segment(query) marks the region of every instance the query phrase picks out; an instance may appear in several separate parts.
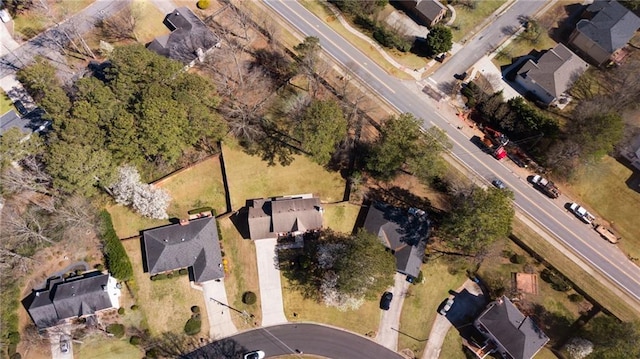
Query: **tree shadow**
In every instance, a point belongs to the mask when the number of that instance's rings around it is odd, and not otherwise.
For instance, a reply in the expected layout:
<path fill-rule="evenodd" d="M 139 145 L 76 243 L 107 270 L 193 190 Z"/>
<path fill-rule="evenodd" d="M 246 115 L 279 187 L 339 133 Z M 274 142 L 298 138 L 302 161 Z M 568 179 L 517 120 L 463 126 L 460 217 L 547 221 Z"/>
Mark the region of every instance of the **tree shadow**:
<path fill-rule="evenodd" d="M 569 38 L 577 23 L 580 19 L 588 5 L 584 5 L 579 3 L 573 3 L 575 4 L 570 4 L 563 7 L 563 11 L 567 16 L 563 20 L 559 22 L 557 27 L 553 27 L 548 30 L 549 37 L 558 43 L 563 42 L 567 42 Z"/>
<path fill-rule="evenodd" d="M 185 337 L 181 335 L 177 335 L 172 333 L 164 333 L 154 348 L 160 354 L 169 357 L 189 359 L 208 359 L 212 358 L 221 359 L 234 359 L 241 358 L 243 354 L 249 350 L 249 349 L 241 345 L 231 338 L 225 338 L 203 346 L 194 350 L 193 348 L 201 344 L 193 337 Z"/>
<path fill-rule="evenodd" d="M 431 202 L 428 198 L 418 196 L 410 192 L 409 190 L 395 186 L 391 186 L 387 188 L 380 186 L 374 188 L 370 188 L 366 196 L 368 201 L 373 202 L 383 202 L 393 206 L 403 208 L 412 207 L 429 211 L 430 218 L 438 220 L 444 215 L 443 211 L 433 206 Z"/>
<path fill-rule="evenodd" d="M 243 239 L 250 239 L 250 234 L 248 222 L 248 204 L 232 214 L 230 218 L 233 224 L 236 229 L 241 235 Z"/>

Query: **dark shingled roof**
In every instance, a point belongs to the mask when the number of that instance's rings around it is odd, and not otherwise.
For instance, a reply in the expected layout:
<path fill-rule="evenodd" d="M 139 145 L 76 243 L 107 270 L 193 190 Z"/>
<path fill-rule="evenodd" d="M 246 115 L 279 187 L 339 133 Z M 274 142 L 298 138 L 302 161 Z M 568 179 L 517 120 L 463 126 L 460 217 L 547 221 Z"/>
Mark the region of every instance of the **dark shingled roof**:
<path fill-rule="evenodd" d="M 255 199 L 249 201 L 248 216 L 248 221 L 250 236 L 251 239 L 260 239 L 277 237 L 279 233 L 304 232 L 321 228 L 322 226 L 322 216 L 320 199 L 315 197 L 305 198 L 280 197 L 271 199 Z"/>
<path fill-rule="evenodd" d="M 416 9 L 431 21 L 432 21 L 440 14 L 443 9 L 446 9 L 446 7 L 436 0 L 418 0 L 416 5 Z"/>
<path fill-rule="evenodd" d="M 398 272 L 416 277 L 418 276 L 422 262 L 429 232 L 429 221 L 425 218 L 407 214 L 405 210 L 381 203 L 375 203 L 369 208 L 364 225 L 365 230 L 379 237 L 385 246 L 393 250 L 396 258 L 396 266 Z"/>
<path fill-rule="evenodd" d="M 587 7 L 586 11 L 595 15 L 589 20 L 585 19 L 580 20 L 576 25 L 577 30 L 594 41 L 603 49 L 611 54 L 624 46 L 634 35 L 640 26 L 640 19 L 632 12 L 616 1 L 612 0 L 597 0 Z"/>
<path fill-rule="evenodd" d="M 481 324 L 509 353 L 513 358 L 518 359 L 524 358 L 529 359 L 533 357 L 550 339 L 538 328 L 531 318 L 524 316 L 505 295 L 498 300 L 489 304 L 487 308 L 478 318 L 476 322 Z"/>
<path fill-rule="evenodd" d="M 94 314 L 94 312 L 114 307 L 107 289 L 109 278 L 108 274 L 93 275 L 73 278 L 66 281 L 50 282 L 51 288 L 46 290 L 34 291 L 27 299 L 32 301 L 26 308 L 35 324 L 40 328 L 45 328 L 57 325 L 60 321 L 68 318 L 79 317 Z"/>
<path fill-rule="evenodd" d="M 143 239 L 145 250 L 145 262 L 149 273 L 154 274 L 177 269 L 192 267 L 195 282 L 201 282 L 215 279 L 224 278 L 224 273 L 217 229 L 215 218 L 209 217 L 191 220 L 186 225 L 176 224 L 143 231 Z"/>

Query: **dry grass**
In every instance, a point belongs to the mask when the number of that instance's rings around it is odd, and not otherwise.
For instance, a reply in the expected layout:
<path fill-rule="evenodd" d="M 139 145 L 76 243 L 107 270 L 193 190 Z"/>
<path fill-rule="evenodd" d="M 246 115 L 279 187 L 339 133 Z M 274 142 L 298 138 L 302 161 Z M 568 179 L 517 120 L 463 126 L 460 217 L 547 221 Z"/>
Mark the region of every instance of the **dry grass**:
<path fill-rule="evenodd" d="M 518 37 L 507 46 L 492 60 L 495 65 L 499 67 L 511 64 L 514 58 L 517 58 L 528 54 L 533 50 L 539 51 L 551 49 L 557 45 L 557 44 L 554 40 L 550 38 L 546 31 L 542 31 L 536 43 L 535 44 L 523 38 Z"/>
<path fill-rule="evenodd" d="M 324 227 L 330 228 L 336 231 L 349 234 L 352 233 L 356 219 L 361 207 L 347 202 L 343 203 L 329 204 L 322 207 L 325 209 L 324 216 Z"/>
<path fill-rule="evenodd" d="M 507 1 L 505 0 L 485 0 L 481 1 L 474 1 L 475 6 L 474 10 L 462 5 L 455 5 L 454 7 L 456 11 L 456 18 L 453 24 L 454 30 L 452 32 L 454 42 L 458 42 L 467 35 L 471 34 L 475 27 L 479 25 L 497 9 Z"/>
<path fill-rule="evenodd" d="M 12 102 L 4 91 L 0 89 L 0 114 L 3 114 L 13 109 L 13 104 Z"/>
<path fill-rule="evenodd" d="M 101 332 L 83 339 L 82 343 L 73 342 L 73 354 L 75 358 L 80 359 L 139 359 L 144 357 L 144 352 L 139 348 L 128 343 L 128 336 L 121 339 L 109 338 L 105 337 Z"/>
<path fill-rule="evenodd" d="M 42 2 L 35 2 L 31 9 L 22 13 L 17 15 L 14 19 L 14 31 L 17 38 L 22 38 L 22 40 L 27 40 L 37 35 L 48 27 L 53 25 L 54 23 L 64 21 L 94 2 L 96 0 L 67 0 L 63 1 L 55 0 L 45 0 Z M 45 9 L 42 5 L 43 2 L 49 8 Z"/>
<path fill-rule="evenodd" d="M 408 334 L 415 338 L 422 339 L 428 338 L 429 334 L 437 313 L 437 308 L 448 296 L 449 290 L 455 290 L 461 286 L 467 279 L 465 273 L 459 273 L 455 275 L 451 275 L 447 270 L 447 265 L 443 261 L 437 260 L 422 266 L 422 270 L 424 277 L 424 282 L 411 286 L 405 299 L 400 321 L 400 331 Z M 426 341 L 418 341 L 403 335 L 399 335 L 398 344 L 398 349 L 410 348 L 418 358 L 421 356 L 426 344 Z"/>
<path fill-rule="evenodd" d="M 169 34 L 170 31 L 163 23 L 166 14 L 161 13 L 152 2 L 144 0 L 133 0 L 132 7 L 142 15 L 138 21 L 136 29 L 136 35 L 138 39 L 138 42 L 145 44 L 151 41 L 158 36 Z"/>
<path fill-rule="evenodd" d="M 450 328 L 445 337 L 440 353 L 440 358 L 455 359 L 466 359 L 467 357 L 465 354 L 465 349 L 462 342 L 462 338 L 459 333 L 455 328 Z"/>
<path fill-rule="evenodd" d="M 345 183 L 339 173 L 326 171 L 322 166 L 314 163 L 306 157 L 297 155 L 291 165 L 284 167 L 279 165 L 269 166 L 257 156 L 251 156 L 243 152 L 237 144 L 230 142 L 223 145 L 223 151 L 229 185 L 232 207 L 235 211 L 244 205 L 247 199 L 297 194 L 312 193 L 320 197 L 323 202 L 335 202 L 342 199 Z"/>
<path fill-rule="evenodd" d="M 143 272 L 143 268 L 140 241 L 135 239 L 122 242 L 128 254 L 134 269 L 134 275 L 136 302 L 139 306 L 139 310 L 144 314 L 151 335 L 158 335 L 164 332 L 182 333 L 185 324 L 191 315 L 190 307 L 196 305 L 201 308 L 202 329 L 200 336 L 208 335 L 209 324 L 203 295 L 201 291 L 191 288 L 188 276 L 178 276 L 170 279 L 151 281 L 149 274 Z"/>

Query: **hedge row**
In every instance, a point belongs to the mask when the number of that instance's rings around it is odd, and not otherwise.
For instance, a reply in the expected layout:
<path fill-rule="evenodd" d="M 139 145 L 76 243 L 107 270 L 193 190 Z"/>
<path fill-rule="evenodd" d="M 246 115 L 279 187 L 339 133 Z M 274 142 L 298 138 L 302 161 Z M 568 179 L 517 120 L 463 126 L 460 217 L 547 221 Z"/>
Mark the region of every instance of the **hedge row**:
<path fill-rule="evenodd" d="M 123 281 L 127 281 L 131 279 L 133 275 L 133 271 L 131 263 L 124 248 L 113 227 L 111 216 L 108 211 L 102 210 L 100 213 L 100 217 L 102 224 L 101 233 L 104 249 L 103 248 L 106 263 L 110 273 L 116 278 Z"/>
<path fill-rule="evenodd" d="M 188 270 L 185 268 L 180 269 L 180 270 L 167 273 L 162 273 L 151 276 L 151 280 L 154 281 L 168 279 L 181 275 L 188 275 Z"/>
<path fill-rule="evenodd" d="M 356 15 L 354 19 L 354 23 L 363 29 L 371 33 L 374 39 L 383 46 L 390 48 L 395 48 L 402 52 L 407 52 L 411 50 L 412 42 L 407 40 L 395 30 L 391 29 L 377 23 L 369 17 L 361 15 Z"/>

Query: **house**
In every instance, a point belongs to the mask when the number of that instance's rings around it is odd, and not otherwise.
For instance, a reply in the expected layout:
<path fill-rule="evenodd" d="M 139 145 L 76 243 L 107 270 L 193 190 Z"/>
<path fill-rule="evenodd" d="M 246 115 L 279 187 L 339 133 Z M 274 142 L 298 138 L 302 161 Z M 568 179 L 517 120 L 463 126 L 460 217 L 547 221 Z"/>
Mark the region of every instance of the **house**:
<path fill-rule="evenodd" d="M 495 301 L 488 304 L 486 310 L 474 321 L 474 325 L 486 338 L 485 347 L 493 347 L 503 358 L 524 359 L 530 359 L 550 340 L 535 323 L 530 317 L 525 317 L 511 301 L 505 295 Z"/>
<path fill-rule="evenodd" d="M 440 1 L 436 0 L 400 0 L 396 2 L 407 11 L 407 12 L 416 17 L 425 25 L 429 27 L 433 27 L 446 16 L 447 9 Z"/>
<path fill-rule="evenodd" d="M 582 18 L 577 24 L 569 39 L 569 44 L 579 52 L 595 64 L 599 66 L 607 63 L 610 59 L 615 58 L 618 52 L 622 50 L 640 27 L 640 18 L 615 0 L 596 0 L 586 8 Z"/>
<path fill-rule="evenodd" d="M 634 137 L 628 145 L 623 148 L 621 152 L 622 156 L 628 160 L 632 166 L 638 170 L 640 170 L 640 134 L 639 136 Z"/>
<path fill-rule="evenodd" d="M 40 329 L 44 329 L 58 325 L 71 318 L 85 318 L 105 310 L 119 307 L 120 290 L 116 280 L 108 274 L 97 272 L 91 272 L 82 276 L 65 279 L 59 276 L 49 280 L 45 289 L 35 290 L 23 300 L 23 304 L 36 326 Z"/>
<path fill-rule="evenodd" d="M 588 64 L 562 44 L 559 44 L 555 47 L 547 51 L 536 60 L 530 59 L 517 71 L 515 81 L 546 105 L 566 103 L 567 98 L 566 91 L 570 89 L 573 84 L 588 68 Z"/>
<path fill-rule="evenodd" d="M 275 238 L 290 235 L 299 235 L 309 231 L 318 230 L 322 228 L 322 220 L 323 209 L 321 206 L 320 199 L 311 195 L 302 195 L 298 196 L 280 197 L 272 198 L 247 200 L 248 214 L 248 222 L 250 238 L 255 240 L 258 239 Z"/>
<path fill-rule="evenodd" d="M 364 224 L 364 230 L 379 237 L 384 246 L 391 250 L 396 259 L 396 266 L 397 272 L 414 278 L 418 277 L 424 254 L 429 231 L 429 222 L 424 211 L 413 209 L 408 211 L 382 203 L 375 203 L 369 207 Z"/>
<path fill-rule="evenodd" d="M 214 217 L 209 216 L 192 220 L 181 220 L 180 223 L 156 228 L 143 231 L 143 258 L 146 272 L 152 275 L 184 268 L 188 268 L 192 279 L 196 282 L 202 282 L 224 278 L 224 272 L 216 222 Z"/>
<path fill-rule="evenodd" d="M 183 63 L 188 67 L 193 66 L 196 61 L 203 61 L 205 53 L 211 49 L 219 45 L 219 40 L 203 21 L 198 18 L 193 12 L 186 7 L 179 7 L 165 17 L 164 24 L 171 30 L 170 34 L 158 37 L 148 44 L 147 48 L 161 55 Z"/>

